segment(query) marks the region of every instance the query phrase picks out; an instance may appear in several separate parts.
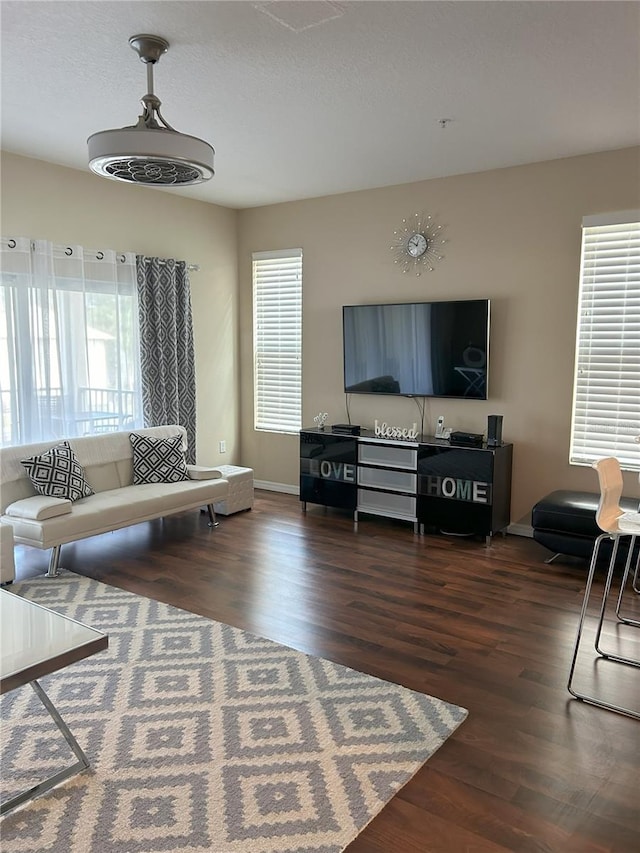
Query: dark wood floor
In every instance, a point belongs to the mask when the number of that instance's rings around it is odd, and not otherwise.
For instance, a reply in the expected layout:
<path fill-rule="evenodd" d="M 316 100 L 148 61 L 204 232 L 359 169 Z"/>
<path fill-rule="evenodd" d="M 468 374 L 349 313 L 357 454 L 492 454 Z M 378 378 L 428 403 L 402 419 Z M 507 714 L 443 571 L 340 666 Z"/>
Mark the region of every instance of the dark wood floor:
<path fill-rule="evenodd" d="M 257 491 L 255 509 L 224 519 L 216 531 L 209 530 L 205 514 L 188 513 L 62 547 L 65 568 L 239 627 L 293 647 L 464 706 L 470 711 L 468 719 L 348 848 L 349 853 L 537 851 L 584 853 L 640 850 L 640 723 L 569 699 L 565 684 L 586 572 L 582 560 L 543 563 L 550 554 L 530 538 L 497 536 L 488 548 L 482 540 L 414 535 L 409 524 L 373 518 L 363 519 L 355 533 L 349 515 L 312 506 L 305 517 L 295 496 Z M 594 666 L 587 650 L 579 675 L 640 705 L 640 671 L 606 661 Z M 46 570 L 47 555 L 38 550 L 17 548 L 19 579 Z"/>

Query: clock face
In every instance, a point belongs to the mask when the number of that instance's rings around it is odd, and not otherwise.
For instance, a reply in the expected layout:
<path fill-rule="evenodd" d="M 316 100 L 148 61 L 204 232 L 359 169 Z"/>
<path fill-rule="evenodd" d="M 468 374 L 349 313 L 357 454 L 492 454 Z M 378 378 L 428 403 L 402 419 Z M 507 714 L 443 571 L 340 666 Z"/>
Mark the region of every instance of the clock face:
<path fill-rule="evenodd" d="M 407 242 L 407 251 L 412 257 L 417 258 L 424 254 L 427 249 L 428 243 L 426 237 L 421 233 L 414 233 L 409 238 Z"/>

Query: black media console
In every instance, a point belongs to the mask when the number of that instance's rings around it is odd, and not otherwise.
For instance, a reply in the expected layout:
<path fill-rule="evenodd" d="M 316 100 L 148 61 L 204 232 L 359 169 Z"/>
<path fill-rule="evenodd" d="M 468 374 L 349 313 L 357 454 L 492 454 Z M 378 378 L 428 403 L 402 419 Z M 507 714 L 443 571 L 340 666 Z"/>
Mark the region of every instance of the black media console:
<path fill-rule="evenodd" d="M 307 502 L 353 511 L 356 525 L 360 513 L 412 521 L 416 533 L 430 530 L 454 534 L 482 535 L 488 538 L 507 527 L 510 521 L 512 445 L 470 447 L 452 446 L 448 441 L 429 436 L 413 441 L 376 438 L 374 431 L 364 430 L 357 437 L 311 428 L 300 432 L 300 497 L 305 511 Z"/>

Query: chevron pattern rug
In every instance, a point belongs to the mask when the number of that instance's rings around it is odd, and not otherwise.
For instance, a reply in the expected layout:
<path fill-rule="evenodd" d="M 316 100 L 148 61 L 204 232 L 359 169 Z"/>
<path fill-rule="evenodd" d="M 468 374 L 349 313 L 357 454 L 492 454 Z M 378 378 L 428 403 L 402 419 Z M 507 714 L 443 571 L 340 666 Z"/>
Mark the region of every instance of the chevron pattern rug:
<path fill-rule="evenodd" d="M 214 621 L 66 572 L 56 580 L 42 578 L 13 585 L 12 591 L 108 633 L 109 649 L 42 679 L 41 683 L 91 761 L 90 769 L 7 815 L 1 823 L 3 853 L 54 851 L 74 853 L 158 853 L 162 851 L 203 853 L 337 853 L 346 847 L 467 716 L 462 708 L 294 650 Z M 2 696 L 2 799 L 26 789 L 74 761 L 68 746 L 28 685 Z"/>

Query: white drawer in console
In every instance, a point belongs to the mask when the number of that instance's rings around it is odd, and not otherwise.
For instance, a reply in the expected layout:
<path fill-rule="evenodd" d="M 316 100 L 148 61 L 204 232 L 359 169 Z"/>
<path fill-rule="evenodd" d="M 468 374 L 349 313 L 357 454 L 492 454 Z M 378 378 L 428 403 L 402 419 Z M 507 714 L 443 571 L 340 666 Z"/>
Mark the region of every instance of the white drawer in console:
<path fill-rule="evenodd" d="M 387 468 L 370 468 L 359 464 L 358 471 L 358 485 L 373 488 L 383 489 L 414 494 L 417 492 L 417 475 L 410 471 Z"/>
<path fill-rule="evenodd" d="M 409 470 L 416 470 L 417 466 L 417 448 L 397 445 L 385 444 L 369 444 L 358 442 L 358 456 L 360 464 L 376 465 L 395 468 L 401 468 Z"/>
<path fill-rule="evenodd" d="M 416 498 L 405 494 L 396 494 L 358 489 L 357 510 L 373 514 L 414 521 L 416 520 Z"/>

